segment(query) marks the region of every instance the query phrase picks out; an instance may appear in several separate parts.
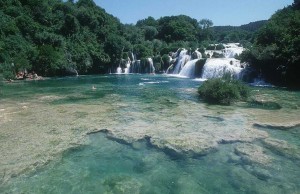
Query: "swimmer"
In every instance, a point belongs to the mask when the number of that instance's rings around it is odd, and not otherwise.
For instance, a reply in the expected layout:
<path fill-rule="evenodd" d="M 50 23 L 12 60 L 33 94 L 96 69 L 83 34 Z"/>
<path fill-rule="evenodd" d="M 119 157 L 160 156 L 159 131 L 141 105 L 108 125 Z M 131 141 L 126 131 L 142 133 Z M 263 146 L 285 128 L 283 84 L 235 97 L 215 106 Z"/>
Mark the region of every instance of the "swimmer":
<path fill-rule="evenodd" d="M 96 88 L 93 84 L 92 89 L 92 90 L 96 90 Z"/>

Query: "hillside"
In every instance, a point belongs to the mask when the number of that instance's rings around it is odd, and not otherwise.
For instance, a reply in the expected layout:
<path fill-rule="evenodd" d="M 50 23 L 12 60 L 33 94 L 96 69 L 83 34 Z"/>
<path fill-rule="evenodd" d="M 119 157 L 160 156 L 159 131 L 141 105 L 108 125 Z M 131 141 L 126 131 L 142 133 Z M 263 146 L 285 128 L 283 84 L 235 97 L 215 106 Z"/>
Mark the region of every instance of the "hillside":
<path fill-rule="evenodd" d="M 213 26 L 212 28 L 214 40 L 218 42 L 222 42 L 226 43 L 231 42 L 245 42 L 243 41 L 249 42 L 253 42 L 253 39 L 254 33 L 258 31 L 261 27 L 267 23 L 267 20 L 260 20 L 262 21 L 251 22 L 248 24 L 243 25 L 239 26 Z"/>
<path fill-rule="evenodd" d="M 209 44 L 218 43 L 240 42 L 245 47 L 251 47 L 253 43 L 257 50 L 264 49 L 265 56 L 257 56 L 254 51 L 242 60 L 252 63 L 254 67 L 266 56 L 271 57 L 276 63 L 281 64 L 285 63 L 292 64 L 298 63 L 299 55 L 298 39 L 294 37 L 299 35 L 298 16 L 299 18 L 298 0 L 295 0 L 294 5 L 277 12 L 269 21 L 259 21 L 239 26 L 213 26 L 213 22 L 208 19 L 197 20 L 188 16 L 183 15 L 162 17 L 157 20 L 150 16 L 138 21 L 136 25 L 124 25 L 116 18 L 97 5 L 91 0 L 66 1 L 60 0 L 8 0 L 0 2 L 0 69 L 6 79 L 14 79 L 17 72 L 33 72 L 43 76 L 59 76 L 78 73 L 83 74 L 91 74 L 115 72 L 118 66 L 124 66 L 123 60 L 133 60 L 132 52 L 137 60 L 145 60 L 151 56 L 157 72 L 168 69 L 169 51 L 175 51 L 179 48 L 189 48 L 194 49 L 198 48 L 202 53 Z M 270 68 L 278 68 L 278 64 Z M 288 56 L 294 57 L 291 61 Z M 293 45 L 286 48 L 285 45 Z M 268 67 L 264 72 L 268 73 Z M 293 77 L 298 77 L 292 73 Z M 273 49 L 277 51 L 272 53 Z"/>

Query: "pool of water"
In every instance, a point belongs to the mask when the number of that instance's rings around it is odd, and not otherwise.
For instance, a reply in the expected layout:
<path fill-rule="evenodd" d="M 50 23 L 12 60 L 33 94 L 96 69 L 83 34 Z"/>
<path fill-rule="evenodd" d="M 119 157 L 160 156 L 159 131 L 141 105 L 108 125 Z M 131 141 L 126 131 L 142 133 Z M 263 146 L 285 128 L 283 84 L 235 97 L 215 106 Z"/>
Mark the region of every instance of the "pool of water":
<path fill-rule="evenodd" d="M 280 104 L 281 109 L 269 109 L 262 106 L 240 103 L 230 107 L 226 106 L 207 105 L 197 96 L 197 88 L 202 82 L 161 75 L 106 75 L 104 76 L 85 76 L 50 79 L 40 81 L 20 82 L 1 85 L 0 116 L 0 152 L 3 158 L 0 162 L 0 193 L 7 193 L 296 193 L 300 191 L 298 178 L 300 177 L 299 128 L 297 121 L 299 120 L 300 93 L 276 88 L 252 88 L 252 94 L 258 98 Z M 288 125 L 284 130 L 275 127 L 279 124 Z M 255 124 L 269 124 L 264 127 L 255 127 Z"/>

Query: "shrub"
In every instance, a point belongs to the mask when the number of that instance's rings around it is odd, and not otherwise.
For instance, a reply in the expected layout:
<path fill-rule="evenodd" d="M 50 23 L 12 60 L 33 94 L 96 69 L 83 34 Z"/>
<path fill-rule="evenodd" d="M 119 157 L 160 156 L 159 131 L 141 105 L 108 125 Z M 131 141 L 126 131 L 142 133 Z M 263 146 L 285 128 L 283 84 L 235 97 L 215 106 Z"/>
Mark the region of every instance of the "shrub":
<path fill-rule="evenodd" d="M 216 50 L 220 50 L 225 49 L 225 48 L 223 44 L 219 44 L 216 46 Z"/>
<path fill-rule="evenodd" d="M 231 79 L 229 78 L 215 78 L 206 81 L 199 87 L 198 92 L 201 97 L 207 102 L 213 104 L 218 104 L 229 105 L 236 101 L 241 100 L 246 100 L 249 96 L 250 92 L 248 87 L 240 81 Z"/>
<path fill-rule="evenodd" d="M 3 78 L 7 80 L 15 79 L 16 77 L 14 70 L 14 64 L 5 63 L 1 63 L 3 64 L 0 64 L 0 72 L 4 73 L 3 74 Z"/>
<path fill-rule="evenodd" d="M 220 53 L 222 54 L 215 52 L 213 52 L 212 58 L 224 58 L 225 57 L 224 54 Z"/>

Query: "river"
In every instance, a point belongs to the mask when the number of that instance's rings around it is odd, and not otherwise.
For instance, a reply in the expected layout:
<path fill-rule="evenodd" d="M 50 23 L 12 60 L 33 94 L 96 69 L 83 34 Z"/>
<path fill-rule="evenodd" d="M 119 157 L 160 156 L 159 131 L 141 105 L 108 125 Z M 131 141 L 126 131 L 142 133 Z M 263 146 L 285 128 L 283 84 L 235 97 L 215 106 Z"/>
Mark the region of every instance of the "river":
<path fill-rule="evenodd" d="M 53 78 L 36 81 L 19 81 L 11 83 L 2 83 L 0 91 L 0 193 L 209 193 L 300 193 L 299 179 L 300 175 L 300 120 L 299 116 L 300 92 L 292 91 L 283 88 L 267 87 L 251 87 L 251 95 L 260 103 L 237 103 L 231 106 L 208 105 L 198 97 L 197 90 L 202 81 L 163 75 L 136 75 L 132 74 L 118 75 L 106 75 Z"/>

